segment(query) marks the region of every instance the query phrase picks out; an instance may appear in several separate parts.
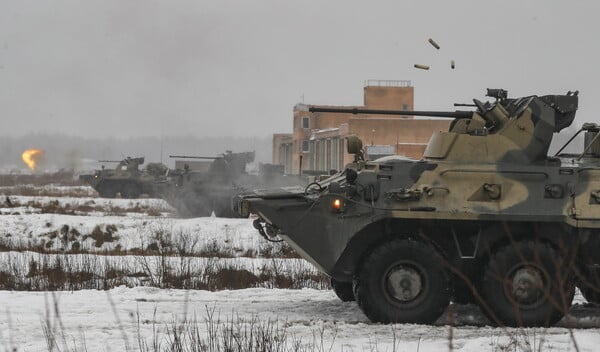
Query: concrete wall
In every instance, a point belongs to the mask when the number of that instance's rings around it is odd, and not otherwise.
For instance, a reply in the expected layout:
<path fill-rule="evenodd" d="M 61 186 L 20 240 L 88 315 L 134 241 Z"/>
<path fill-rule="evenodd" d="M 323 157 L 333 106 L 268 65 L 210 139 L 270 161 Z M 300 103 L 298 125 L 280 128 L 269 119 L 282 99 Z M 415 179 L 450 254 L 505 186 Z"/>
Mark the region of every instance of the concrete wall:
<path fill-rule="evenodd" d="M 372 109 L 404 110 L 414 110 L 414 87 L 398 87 L 376 86 L 366 86 L 364 89 L 364 103 L 365 107 Z"/>

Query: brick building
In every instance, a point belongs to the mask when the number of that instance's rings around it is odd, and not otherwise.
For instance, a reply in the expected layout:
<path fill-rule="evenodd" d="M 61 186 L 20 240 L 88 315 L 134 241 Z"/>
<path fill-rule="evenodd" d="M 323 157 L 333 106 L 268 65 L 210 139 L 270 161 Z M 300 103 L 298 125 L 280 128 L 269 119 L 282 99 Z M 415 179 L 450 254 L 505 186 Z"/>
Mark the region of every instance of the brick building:
<path fill-rule="evenodd" d="M 451 120 L 413 118 L 412 116 L 354 114 L 346 113 L 310 113 L 309 107 L 318 105 L 297 104 L 293 111 L 293 134 L 273 134 L 273 163 L 284 165 L 285 172 L 292 174 L 307 170 L 327 171 L 333 169 L 340 170 L 353 159 L 346 151 L 345 138 L 349 135 L 358 135 L 366 146 L 379 146 L 378 150 L 392 150 L 397 154 L 417 159 L 421 158 L 431 134 L 435 131 L 447 130 Z M 368 81 L 364 88 L 364 105 L 346 107 L 355 108 L 400 110 L 413 110 L 414 96 L 414 89 L 409 81 Z"/>

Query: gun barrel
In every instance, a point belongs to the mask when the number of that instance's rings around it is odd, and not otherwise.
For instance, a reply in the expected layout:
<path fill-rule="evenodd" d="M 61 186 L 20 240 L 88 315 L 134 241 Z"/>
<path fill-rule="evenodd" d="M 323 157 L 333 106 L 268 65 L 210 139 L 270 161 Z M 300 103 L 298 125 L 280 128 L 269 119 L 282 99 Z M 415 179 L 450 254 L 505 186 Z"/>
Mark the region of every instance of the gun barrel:
<path fill-rule="evenodd" d="M 173 158 L 192 159 L 196 159 L 211 160 L 220 159 L 223 157 L 212 157 L 196 156 L 178 155 L 171 155 L 168 157 Z"/>
<path fill-rule="evenodd" d="M 473 114 L 473 111 L 453 111 L 455 112 L 447 111 L 423 111 L 401 110 L 381 110 L 357 108 L 340 108 L 318 107 L 310 107 L 309 112 L 322 112 L 341 113 L 364 114 L 372 114 L 393 115 L 416 116 L 442 117 L 449 118 L 471 118 Z"/>
<path fill-rule="evenodd" d="M 103 162 L 114 163 L 118 163 L 122 161 L 120 160 L 98 160 L 98 162 Z"/>

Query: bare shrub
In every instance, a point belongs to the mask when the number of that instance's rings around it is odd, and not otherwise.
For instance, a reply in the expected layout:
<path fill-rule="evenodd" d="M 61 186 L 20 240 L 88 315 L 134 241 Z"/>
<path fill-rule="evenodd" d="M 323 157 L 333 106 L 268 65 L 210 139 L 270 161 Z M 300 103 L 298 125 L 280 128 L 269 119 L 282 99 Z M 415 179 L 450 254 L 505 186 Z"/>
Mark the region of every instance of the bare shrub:
<path fill-rule="evenodd" d="M 315 269 L 308 271 L 306 266 L 302 264 L 302 260 L 295 261 L 290 263 L 274 258 L 272 258 L 269 265 L 262 266 L 259 276 L 260 281 L 264 282 L 267 286 L 265 287 L 276 288 L 297 289 L 304 288 L 327 289 L 331 289 L 329 277 Z"/>
<path fill-rule="evenodd" d="M 246 320 L 235 313 L 222 320 L 214 308 L 206 307 L 207 315 L 203 322 L 194 318 L 181 321 L 174 321 L 168 324 L 164 336 L 159 335 L 156 329 L 149 340 L 139 334 L 140 329 L 138 326 L 138 334 L 137 338 L 139 350 L 143 352 L 179 351 L 196 352 L 212 352 L 221 351 L 244 352 L 266 351 L 283 352 L 320 352 L 331 351 L 337 336 L 337 328 L 329 329 L 322 325 L 312 328 L 312 340 L 306 341 L 288 332 L 288 326 L 287 322 L 274 319 L 262 320 L 255 315 Z M 137 322 L 139 327 L 140 322 L 138 313 Z"/>
<path fill-rule="evenodd" d="M 101 247 L 104 243 L 109 242 L 113 242 L 117 241 L 119 237 L 113 235 L 118 230 L 116 225 L 109 224 L 104 226 L 96 225 L 90 234 L 83 236 L 83 240 L 90 238 L 94 240 L 94 247 Z"/>
<path fill-rule="evenodd" d="M 10 290 L 15 288 L 16 284 L 15 278 L 13 277 L 15 276 L 10 273 L 5 271 L 0 271 L 0 289 L 5 290 Z"/>
<path fill-rule="evenodd" d="M 259 256 L 265 258 L 302 258 L 285 242 L 268 242 L 264 241 L 266 242 L 262 242 L 259 248 Z"/>
<path fill-rule="evenodd" d="M 148 216 L 152 216 L 157 217 L 162 216 L 162 214 L 158 209 L 154 208 L 149 208 L 145 211 Z"/>

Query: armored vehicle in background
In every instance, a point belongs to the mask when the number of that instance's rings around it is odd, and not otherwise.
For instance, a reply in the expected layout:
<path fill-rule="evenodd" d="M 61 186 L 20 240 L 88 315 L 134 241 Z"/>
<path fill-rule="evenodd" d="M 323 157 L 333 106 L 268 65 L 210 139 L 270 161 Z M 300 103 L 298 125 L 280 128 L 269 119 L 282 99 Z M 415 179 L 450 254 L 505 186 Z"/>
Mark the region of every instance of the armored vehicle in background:
<path fill-rule="evenodd" d="M 162 192 L 157 187 L 158 182 L 163 185 L 169 170 L 164 164 L 158 163 L 149 163 L 145 169 L 140 169 L 140 165 L 144 164 L 144 157 L 138 157 L 134 158 L 128 157 L 120 161 L 102 160 L 99 162 L 114 163 L 118 163 L 114 169 L 108 169 L 103 167 L 92 174 L 80 175 L 80 180 L 91 185 L 97 191 L 101 197 L 113 198 L 119 195 L 124 198 L 138 198 L 142 193 L 152 197 L 157 196 Z"/>
<path fill-rule="evenodd" d="M 232 198 L 239 193 L 251 189 L 273 186 L 303 186 L 307 183 L 305 179 L 300 177 L 284 175 L 282 169 L 274 165 L 261 165 L 260 169 L 258 174 L 251 174 L 246 171 L 247 165 L 255 160 L 255 152 L 247 152 L 235 153 L 228 151 L 220 156 L 212 157 L 177 155 L 170 156 L 173 158 L 197 160 L 212 160 L 204 170 L 195 170 L 191 167 L 177 168 L 170 173 L 169 180 L 170 187 L 165 187 L 162 196 L 168 203 L 177 209 L 181 217 L 193 217 L 210 216 L 213 211 L 217 217 L 240 217 L 241 215 L 232 210 Z"/>
<path fill-rule="evenodd" d="M 433 134 L 421 161 L 387 157 L 374 161 L 363 161 L 361 140 L 352 136 L 348 138 L 348 150 L 356 159 L 343 171 L 321 182 L 311 184 L 303 192 L 255 191 L 240 196 L 234 207 L 242 216 L 257 215 L 254 225 L 264 238 L 280 237 L 332 279 L 332 286 L 341 299 L 356 301 L 364 313 L 374 322 L 432 323 L 437 320 L 452 300 L 476 302 L 493 323 L 514 326 L 549 326 L 560 320 L 569 309 L 576 284 L 589 302 L 600 303 L 600 126 L 586 123 L 579 132 L 586 132 L 586 148 L 580 153 L 547 155 L 554 134 L 571 125 L 578 107 L 578 93 L 508 98 L 505 90 L 489 89 L 487 94 L 495 99 L 486 103 L 473 99 L 475 110 L 447 112 L 312 108 L 313 111 L 450 117 L 454 119 L 449 130 Z"/>

